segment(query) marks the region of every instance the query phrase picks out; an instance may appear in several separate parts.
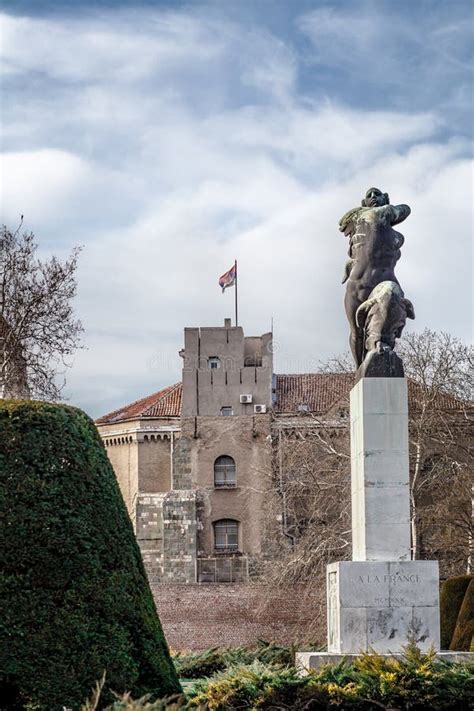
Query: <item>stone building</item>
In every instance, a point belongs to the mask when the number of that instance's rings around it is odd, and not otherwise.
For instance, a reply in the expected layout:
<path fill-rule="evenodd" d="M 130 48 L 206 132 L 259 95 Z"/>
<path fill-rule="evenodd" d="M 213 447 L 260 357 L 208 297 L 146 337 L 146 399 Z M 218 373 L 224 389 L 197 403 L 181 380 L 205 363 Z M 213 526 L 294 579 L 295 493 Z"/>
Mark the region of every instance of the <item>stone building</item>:
<path fill-rule="evenodd" d="M 266 542 L 274 533 L 268 529 L 266 498 L 272 474 L 274 443 L 282 428 L 294 428 L 305 415 L 316 414 L 337 419 L 336 425 L 346 427 L 347 397 L 352 381 L 351 375 L 277 375 L 273 374 L 272 333 L 256 337 L 245 336 L 241 327 L 232 327 L 227 318 L 223 327 L 185 328 L 184 336 L 182 381 L 98 419 L 97 424 L 113 466 L 140 544 L 150 580 L 155 583 L 193 583 L 246 582 L 256 572 L 267 551 Z"/>

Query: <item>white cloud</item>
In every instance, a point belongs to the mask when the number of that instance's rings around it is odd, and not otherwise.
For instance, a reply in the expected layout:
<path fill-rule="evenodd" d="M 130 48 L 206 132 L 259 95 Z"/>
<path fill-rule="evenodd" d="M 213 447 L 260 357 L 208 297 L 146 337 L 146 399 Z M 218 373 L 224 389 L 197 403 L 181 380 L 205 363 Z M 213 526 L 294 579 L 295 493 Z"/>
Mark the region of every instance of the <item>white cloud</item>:
<path fill-rule="evenodd" d="M 133 179 L 127 179 L 127 175 L 68 152 L 51 149 L 6 153 L 2 157 L 2 179 L 0 183 L 0 200 L 3 222 L 15 225 L 20 214 L 25 214 L 25 218 L 30 227 L 44 231 L 69 228 L 81 221 L 86 225 L 97 225 L 106 220 L 115 224 L 119 218 L 126 219 L 127 211 L 134 207 L 138 196 L 133 194 Z M 67 234 L 58 234 L 56 238 L 68 240 Z M 88 241 L 87 230 L 83 230 L 83 240 Z M 126 196 L 128 205 L 123 205 L 122 200 Z"/>
<path fill-rule="evenodd" d="M 246 31 L 234 23 L 191 15 L 137 11 L 128 25 L 123 15 L 68 21 L 9 17 L 6 50 L 11 96 L 4 130 L 9 151 L 3 158 L 4 219 L 15 222 L 19 213 L 27 214 L 27 226 L 56 251 L 86 243 L 80 265 L 78 305 L 88 350 L 78 353 L 68 380 L 71 399 L 97 415 L 178 379 L 183 326 L 219 324 L 233 312 L 233 293 L 220 294 L 216 278 L 239 258 L 241 320 L 248 334 L 267 331 L 274 316 L 278 371 L 314 370 L 319 359 L 346 348 L 347 334 L 340 281 L 348 245 L 336 226 L 342 213 L 359 202 L 368 185 L 380 185 L 395 202 L 408 202 L 414 212 L 400 230 L 407 236 L 398 274 L 417 311 L 416 327 L 444 328 L 466 338 L 470 336 L 468 253 L 470 236 L 470 182 L 464 142 L 441 140 L 447 125 L 435 107 L 421 111 L 369 110 L 329 98 L 317 101 L 298 93 L 298 58 L 294 49 L 263 30 Z M 372 28 L 360 28 L 361 53 L 371 40 Z M 33 79 L 34 66 L 46 75 L 39 88 Z M 24 55 L 16 50 L 21 35 L 29 39 Z M 25 101 L 24 81 L 32 87 Z"/>
<path fill-rule="evenodd" d="M 146 23 L 141 22 L 143 18 L 132 13 L 118 12 L 112 24 L 109 17 L 98 17 L 94 20 L 71 19 L 67 21 L 49 20 L 25 17 L 0 16 L 2 36 L 2 70 L 7 74 L 23 74 L 31 71 L 44 73 L 57 80 L 92 81 L 115 80 L 121 82 L 132 82 L 169 69 L 187 61 L 216 60 L 224 47 L 215 30 L 184 16 L 172 13 L 149 16 Z"/>
<path fill-rule="evenodd" d="M 296 27 L 310 40 L 312 47 L 306 58 L 316 69 L 329 68 L 337 73 L 346 92 L 357 105 L 363 105 L 364 99 L 377 104 L 377 96 L 389 106 L 416 108 L 428 104 L 444 107 L 459 126 L 472 120 L 472 3 L 457 3 L 456 8 L 450 3 L 431 3 L 428 13 L 421 3 L 411 3 L 409 7 L 385 1 L 374 3 L 369 0 L 361 0 L 357 3 L 327 3 L 296 18 Z M 471 107 L 459 106 L 459 93 L 471 95 Z M 454 113 L 464 107 L 463 120 Z"/>

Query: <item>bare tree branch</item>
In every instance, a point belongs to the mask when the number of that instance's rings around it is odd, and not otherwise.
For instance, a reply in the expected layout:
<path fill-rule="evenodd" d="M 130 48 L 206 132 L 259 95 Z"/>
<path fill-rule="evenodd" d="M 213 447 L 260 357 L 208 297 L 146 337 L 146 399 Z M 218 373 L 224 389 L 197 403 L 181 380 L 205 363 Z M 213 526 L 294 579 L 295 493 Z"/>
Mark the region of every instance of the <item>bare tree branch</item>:
<path fill-rule="evenodd" d="M 425 331 L 420 334 L 407 334 L 399 346 L 409 383 L 410 500 L 414 557 L 439 559 L 443 576 L 471 569 L 474 562 L 472 412 L 472 377 L 473 349 L 448 334 Z M 351 557 L 349 420 L 338 405 L 337 411 L 317 416 L 310 413 L 274 418 L 272 439 L 273 459 L 272 474 L 268 480 L 267 517 L 272 549 L 264 574 L 268 581 L 277 585 L 307 583 L 308 588 L 323 590 L 326 563 Z M 354 367 L 346 356 L 334 357 L 322 368 L 323 372 L 348 373 Z M 322 617 L 316 624 L 325 625 Z"/>
<path fill-rule="evenodd" d="M 83 330 L 80 321 L 74 318 L 72 303 L 77 287 L 75 276 L 80 248 L 74 248 L 69 258 L 62 262 L 53 256 L 47 261 L 40 260 L 36 255 L 37 245 L 32 233 L 19 234 L 22 222 L 14 234 L 3 225 L 0 235 L 0 396 L 15 398 L 34 396 L 54 400 L 59 399 L 64 382 L 58 379 L 69 364 L 67 360 L 80 345 L 80 336 Z"/>

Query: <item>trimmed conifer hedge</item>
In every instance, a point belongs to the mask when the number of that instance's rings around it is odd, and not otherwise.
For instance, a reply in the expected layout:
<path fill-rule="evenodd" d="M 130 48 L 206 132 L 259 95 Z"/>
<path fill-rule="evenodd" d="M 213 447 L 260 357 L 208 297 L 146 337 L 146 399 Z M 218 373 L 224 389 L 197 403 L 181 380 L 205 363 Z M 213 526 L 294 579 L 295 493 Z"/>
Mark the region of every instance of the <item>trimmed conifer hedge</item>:
<path fill-rule="evenodd" d="M 67 406 L 36 402 L 2 401 L 0 405 L 0 695 L 6 708 L 16 709 L 31 708 L 58 711 L 64 707 L 79 709 L 105 670 L 106 680 L 102 697 L 104 704 L 113 700 L 112 692 L 131 692 L 136 698 L 147 694 L 156 699 L 181 690 L 164 638 L 131 524 L 112 469 L 94 423 L 80 410 Z"/>
<path fill-rule="evenodd" d="M 451 642 L 450 649 L 458 651 L 472 651 L 472 647 L 474 636 L 474 577 L 472 577 L 465 593 L 464 598 L 459 613 L 455 630 Z"/>
<path fill-rule="evenodd" d="M 458 617 L 466 591 L 470 583 L 474 578 L 471 574 L 451 577 L 445 580 L 441 588 L 440 597 L 441 648 L 444 650 L 449 650 L 457 622 Z"/>

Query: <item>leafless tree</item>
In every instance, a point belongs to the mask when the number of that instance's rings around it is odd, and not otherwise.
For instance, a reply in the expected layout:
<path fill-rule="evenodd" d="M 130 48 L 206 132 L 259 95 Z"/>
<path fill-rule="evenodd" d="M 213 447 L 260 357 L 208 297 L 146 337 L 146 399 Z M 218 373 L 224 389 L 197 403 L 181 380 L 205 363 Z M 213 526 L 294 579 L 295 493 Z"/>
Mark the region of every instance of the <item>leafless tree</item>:
<path fill-rule="evenodd" d="M 27 398 L 31 396 L 54 400 L 59 399 L 64 382 L 64 368 L 69 365 L 67 360 L 79 345 L 82 325 L 74 316 L 72 301 L 76 293 L 76 272 L 79 248 L 74 248 L 68 259 L 62 262 L 54 256 L 44 262 L 36 256 L 37 246 L 33 233 L 20 233 L 22 222 L 14 233 L 3 225 L 0 235 L 0 397 L 5 398 Z M 57 381 L 62 374 L 62 382 Z"/>
<path fill-rule="evenodd" d="M 426 329 L 421 333 L 405 334 L 398 349 L 403 361 L 410 388 L 410 411 L 409 428 L 410 450 L 410 488 L 412 551 L 413 558 L 424 557 L 440 557 L 446 575 L 472 566 L 473 544 L 473 511 L 472 492 L 474 468 L 473 451 L 472 389 L 474 356 L 473 348 L 447 333 L 439 333 Z"/>
<path fill-rule="evenodd" d="M 443 575 L 458 572 L 472 565 L 473 518 L 472 497 L 473 471 L 472 446 L 472 424 L 469 419 L 472 370 L 472 349 L 450 335 L 426 330 L 420 334 L 406 334 L 400 348 L 409 382 L 410 404 L 409 410 L 411 527 L 413 539 L 413 557 L 431 557 L 441 559 Z M 273 549 L 266 573 L 272 582 L 286 584 L 306 581 L 312 588 L 324 582 L 326 562 L 350 557 L 350 467 L 348 418 L 340 418 L 340 411 L 317 417 L 307 414 L 275 418 L 272 437 L 274 454 L 272 478 L 268 499 L 269 520 L 279 524 L 270 532 Z M 331 359 L 322 369 L 326 372 L 351 372 L 352 365 L 346 356 Z"/>
<path fill-rule="evenodd" d="M 274 563 L 274 569 L 283 581 L 302 582 L 312 577 L 316 569 L 330 561 L 350 557 L 350 463 L 346 425 L 338 422 L 322 422 L 312 415 L 278 421 L 273 430 L 274 459 L 272 479 L 273 490 L 276 494 L 274 520 L 279 523 L 287 554 L 284 561 Z"/>
<path fill-rule="evenodd" d="M 350 459 L 347 432 L 347 417 L 336 416 L 322 420 L 309 413 L 300 416 L 277 418 L 272 425 L 272 466 L 268 476 L 268 490 L 265 497 L 266 509 L 267 564 L 263 567 L 263 580 L 271 585 L 280 586 L 307 599 L 308 606 L 313 612 L 312 622 L 306 631 L 306 639 L 323 643 L 325 631 L 325 567 L 328 562 L 350 558 L 351 548 L 350 504 Z"/>

